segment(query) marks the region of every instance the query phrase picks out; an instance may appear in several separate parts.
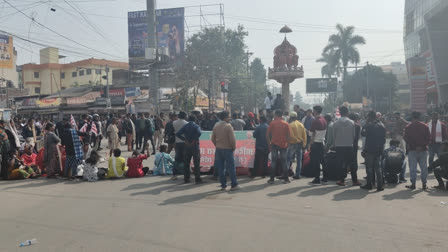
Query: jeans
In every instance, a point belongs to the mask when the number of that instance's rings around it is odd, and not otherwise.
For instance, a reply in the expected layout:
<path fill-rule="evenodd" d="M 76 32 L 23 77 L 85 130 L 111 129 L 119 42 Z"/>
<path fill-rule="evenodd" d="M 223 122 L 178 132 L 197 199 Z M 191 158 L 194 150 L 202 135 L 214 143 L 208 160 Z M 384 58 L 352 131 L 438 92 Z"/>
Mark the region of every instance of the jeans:
<path fill-rule="evenodd" d="M 219 177 L 221 184 L 222 189 L 227 187 L 226 174 L 225 176 L 226 172 L 227 171 L 231 180 L 231 186 L 234 187 L 238 185 L 236 177 L 236 171 L 234 157 L 234 151 L 230 149 L 216 149 L 215 156 L 215 167 L 218 169 L 219 173 Z"/>
<path fill-rule="evenodd" d="M 408 155 L 410 174 L 411 183 L 414 184 L 416 183 L 417 175 L 417 164 L 419 164 L 421 171 L 421 179 L 422 183 L 426 184 L 427 181 L 428 169 L 427 163 L 428 153 L 427 151 L 423 151 L 419 152 L 415 151 L 410 151 Z"/>
<path fill-rule="evenodd" d="M 287 149 L 285 148 L 281 148 L 275 145 L 272 145 L 271 154 L 272 158 L 271 167 L 271 180 L 275 178 L 277 166 L 278 158 L 280 157 L 282 168 L 283 173 L 283 177 L 285 180 L 288 179 L 288 175 L 287 156 Z"/>
<path fill-rule="evenodd" d="M 336 153 L 337 166 L 340 170 L 339 175 L 339 179 L 340 181 L 344 181 L 347 176 L 348 169 L 352 169 L 353 167 L 352 162 L 353 164 L 353 147 L 335 147 Z M 352 181 L 355 182 L 357 181 L 357 176 L 356 171 L 351 170 L 351 173 Z"/>
<path fill-rule="evenodd" d="M 173 171 L 173 175 L 175 175 L 181 173 L 181 171 L 180 166 L 184 165 L 185 151 L 185 143 L 176 143 L 175 148 L 175 163 Z M 185 169 L 185 166 L 184 167 Z"/>
<path fill-rule="evenodd" d="M 144 141 L 142 151 L 143 152 L 145 151 L 146 147 L 148 144 L 148 140 L 152 141 L 151 142 L 153 152 L 154 154 L 156 150 L 155 147 L 153 137 L 153 135 L 145 135 L 144 137 Z"/>
<path fill-rule="evenodd" d="M 357 145 L 354 149 L 353 147 L 353 160 L 351 164 L 350 165 L 350 169 L 353 183 L 358 181 L 357 177 L 358 163 L 358 149 Z M 354 180 L 355 179 L 357 180 Z"/>
<path fill-rule="evenodd" d="M 260 168 L 261 170 L 261 175 L 262 177 L 266 176 L 268 169 L 268 160 L 269 150 L 256 149 L 255 154 L 254 167 L 252 170 L 251 175 L 255 177 L 255 175 L 256 177 Z"/>
<path fill-rule="evenodd" d="M 288 168 L 292 166 L 291 165 L 294 159 L 294 155 L 296 157 L 297 161 L 297 166 L 295 172 L 295 176 L 300 177 L 300 175 L 302 167 L 302 144 L 300 143 L 296 144 L 290 144 L 288 148 L 287 155 L 287 166 Z"/>
<path fill-rule="evenodd" d="M 433 143 L 435 144 L 430 144 L 428 147 L 429 159 L 428 161 L 430 166 L 433 162 L 436 154 L 438 159 L 440 157 L 441 147 L 441 143 Z"/>
<path fill-rule="evenodd" d="M 185 182 L 190 180 L 190 166 L 191 160 L 193 157 L 194 169 L 195 181 L 197 182 L 201 180 L 200 175 L 200 152 L 199 145 L 195 145 L 197 146 L 186 148 L 184 150 L 184 178 Z"/>
<path fill-rule="evenodd" d="M 320 179 L 320 164 L 323 163 L 324 157 L 324 150 L 323 143 L 316 142 L 311 145 L 310 162 L 311 168 L 316 179 Z M 326 172 L 324 172 L 324 176 L 323 174 L 324 179 L 326 179 Z"/>
<path fill-rule="evenodd" d="M 377 189 L 382 188 L 383 184 L 383 175 L 382 170 L 380 166 L 380 154 L 372 153 L 366 153 L 365 157 L 367 176 L 367 185 L 373 185 L 374 172 L 376 176 Z"/>

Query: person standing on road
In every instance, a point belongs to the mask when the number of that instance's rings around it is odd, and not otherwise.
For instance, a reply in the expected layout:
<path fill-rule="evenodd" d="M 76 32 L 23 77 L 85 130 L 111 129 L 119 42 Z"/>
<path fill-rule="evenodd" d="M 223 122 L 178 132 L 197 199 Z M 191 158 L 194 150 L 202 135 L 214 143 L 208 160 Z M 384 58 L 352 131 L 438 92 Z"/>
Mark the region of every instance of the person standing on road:
<path fill-rule="evenodd" d="M 288 142 L 290 139 L 291 134 L 291 130 L 287 122 L 284 121 L 282 116 L 283 114 L 281 110 L 277 110 L 275 113 L 275 118 L 269 125 L 267 132 L 267 136 L 268 144 L 270 145 L 272 161 L 271 166 L 271 173 L 270 178 L 268 181 L 269 184 L 273 184 L 275 176 L 278 163 L 280 162 L 282 166 L 282 171 L 283 173 L 282 178 L 284 181 L 284 183 L 289 183 L 288 169 L 287 160 L 287 154 Z"/>
<path fill-rule="evenodd" d="M 358 166 L 358 157 L 359 141 L 360 137 L 361 127 L 359 120 L 360 119 L 358 114 L 354 113 L 351 113 L 349 117 L 355 124 L 355 136 L 353 144 L 353 160 L 351 164 L 350 165 L 350 171 L 354 171 L 355 174 L 357 174 Z M 355 185 L 360 185 L 359 179 L 358 181 L 357 179 L 357 183 L 352 183 Z"/>
<path fill-rule="evenodd" d="M 266 115 L 268 115 L 268 114 L 272 109 L 273 101 L 273 97 L 270 91 L 269 93 L 268 91 L 267 96 L 264 101 L 265 111 L 266 109 Z"/>
<path fill-rule="evenodd" d="M 435 170 L 434 171 L 434 175 L 438 182 L 438 185 L 433 187 L 442 190 L 448 190 L 448 181 L 446 183 L 446 187 L 443 179 L 448 180 L 448 143 L 447 144 L 446 142 L 442 144 L 442 148 L 440 157 L 430 165 L 431 169 Z"/>
<path fill-rule="evenodd" d="M 150 141 L 151 141 L 152 147 L 153 150 L 152 155 L 155 155 L 155 148 L 153 138 L 154 133 L 154 129 L 152 121 L 150 118 L 150 117 L 149 113 L 144 113 L 144 117 L 143 121 L 144 127 L 143 131 L 144 139 L 143 145 L 142 149 L 141 154 L 144 154 L 144 152 L 149 143 L 147 142 Z"/>
<path fill-rule="evenodd" d="M 213 129 L 212 137 L 211 139 L 216 148 L 215 157 L 215 167 L 218 169 L 221 186 L 221 190 L 226 190 L 227 186 L 226 175 L 226 171 L 229 175 L 231 180 L 231 190 L 238 190 L 239 188 L 236 176 L 236 172 L 234 156 L 234 152 L 236 148 L 236 141 L 234 132 L 233 128 L 230 124 L 230 118 L 228 112 L 224 111 L 219 114 L 220 122 L 216 123 Z"/>
<path fill-rule="evenodd" d="M 255 154 L 254 167 L 251 172 L 251 178 L 255 178 L 258 174 L 258 170 L 261 169 L 261 175 L 263 179 L 266 176 L 268 168 L 268 164 L 269 146 L 267 140 L 267 131 L 268 127 L 267 120 L 265 116 L 260 116 L 260 125 L 256 127 L 255 131 L 253 132 L 253 136 L 256 140 L 256 147 Z"/>
<path fill-rule="evenodd" d="M 314 172 L 315 178 L 311 183 L 314 184 L 320 184 L 321 180 L 320 179 L 320 170 L 321 170 L 320 166 L 324 159 L 324 147 L 325 137 L 327 129 L 327 123 L 324 117 L 321 116 L 322 110 L 323 110 L 321 106 L 318 105 L 313 107 L 313 111 L 314 119 L 312 122 L 310 130 L 311 134 L 311 138 L 309 150 L 310 150 L 310 162 L 311 168 Z M 324 171 L 322 182 L 327 182 L 327 175 Z"/>
<path fill-rule="evenodd" d="M 73 179 L 77 176 L 77 168 L 82 162 L 84 157 L 80 139 L 80 136 L 76 130 L 72 128 L 72 127 L 68 121 L 66 121 L 64 127 L 64 131 L 61 132 L 61 144 L 65 146 L 66 158 L 64 170 L 64 176 Z M 81 133 L 81 136 L 87 136 L 89 133 Z"/>
<path fill-rule="evenodd" d="M 156 126 L 156 130 L 154 135 L 154 139 L 157 151 L 160 147 L 163 143 L 163 137 L 165 126 L 164 117 L 164 113 L 160 113 L 160 116 L 156 115 L 155 114 L 154 121 Z"/>
<path fill-rule="evenodd" d="M 118 118 L 113 118 L 111 124 L 110 123 L 107 129 L 108 142 L 109 154 L 110 158 L 111 157 L 113 152 L 115 149 L 119 149 L 120 147 L 119 131 L 117 126 L 118 122 Z"/>
<path fill-rule="evenodd" d="M 343 106 L 340 109 L 341 118 L 334 122 L 332 127 L 333 133 L 333 139 L 334 147 L 336 151 L 337 162 L 337 166 L 340 170 L 339 175 L 339 179 L 336 185 L 345 186 L 345 179 L 346 179 L 348 170 L 354 166 L 350 165 L 353 163 L 353 146 L 356 133 L 355 127 L 355 123 L 351 120 L 348 117 L 349 112 L 347 107 Z M 352 181 L 354 186 L 359 186 L 360 184 L 357 178 L 357 170 L 351 170 L 350 173 L 351 173 Z"/>
<path fill-rule="evenodd" d="M 184 155 L 184 182 L 189 184 L 190 180 L 190 167 L 191 159 L 193 158 L 194 167 L 195 183 L 199 184 L 203 183 L 200 176 L 200 159 L 201 157 L 200 152 L 199 139 L 202 133 L 200 127 L 195 122 L 197 118 L 193 115 L 188 116 L 188 123 L 181 128 L 176 134 L 176 137 L 184 141 L 185 146 Z"/>
<path fill-rule="evenodd" d="M 294 179 L 300 179 L 300 175 L 302 166 L 302 156 L 303 150 L 306 146 L 307 142 L 306 131 L 302 123 L 298 120 L 298 116 L 296 112 L 291 112 L 290 117 L 290 121 L 289 125 L 291 130 L 291 135 L 289 140 L 289 144 L 287 154 L 287 167 L 290 168 L 295 156 L 297 160 L 297 165 L 295 173 Z"/>
<path fill-rule="evenodd" d="M 47 174 L 47 178 L 55 178 L 56 174 L 60 174 L 62 170 L 60 159 L 61 157 L 60 153 L 58 149 L 58 145 L 61 141 L 59 137 L 58 138 L 54 132 L 55 128 L 51 123 L 46 125 L 46 133 L 44 137 L 44 162 L 46 169 Z"/>
<path fill-rule="evenodd" d="M 439 158 L 441 150 L 442 143 L 446 141 L 447 139 L 447 134 L 446 127 L 445 123 L 441 122 L 439 119 L 439 115 L 436 111 L 432 115 L 432 119 L 428 124 L 428 125 L 430 132 L 430 143 L 428 147 L 429 159 L 428 161 L 430 166 L 434 160 L 436 154 L 438 159 Z"/>
<path fill-rule="evenodd" d="M 175 167 L 174 167 L 172 180 L 178 179 L 177 178 L 177 174 L 181 172 L 185 167 L 184 161 L 185 151 L 185 145 L 184 141 L 176 136 L 175 145 Z M 179 132 L 181 128 L 187 124 L 188 122 L 185 120 L 187 115 L 185 112 L 181 111 L 178 115 L 178 119 L 173 122 L 173 126 L 175 135 Z"/>
<path fill-rule="evenodd" d="M 294 105 L 294 109 L 293 107 L 294 112 L 298 113 L 297 114 L 297 119 L 301 122 L 304 117 L 305 117 L 305 113 L 301 109 L 299 105 Z"/>
<path fill-rule="evenodd" d="M 130 152 L 133 150 L 133 144 L 136 138 L 135 127 L 131 119 L 131 114 L 127 114 L 123 124 L 124 129 L 126 133 L 126 141 L 129 153 Z"/>
<path fill-rule="evenodd" d="M 382 170 L 380 166 L 380 157 L 384 150 L 385 141 L 386 133 L 385 127 L 381 121 L 377 119 L 376 113 L 374 111 L 370 111 L 367 116 L 367 122 L 362 130 L 361 135 L 366 137 L 364 150 L 363 151 L 366 162 L 367 180 L 367 184 L 360 187 L 363 189 L 370 190 L 373 188 L 374 172 L 376 175 L 377 191 L 383 191 L 383 174 Z"/>
<path fill-rule="evenodd" d="M 394 129 L 392 133 L 392 138 L 400 142 L 399 147 L 399 148 L 404 150 L 405 148 L 405 144 L 403 138 L 404 131 L 405 127 L 410 123 L 404 119 L 401 115 L 400 112 L 396 112 L 394 113 L 395 121 Z"/>
<path fill-rule="evenodd" d="M 236 131 L 243 131 L 246 124 L 244 120 L 240 119 L 237 113 L 234 113 L 232 116 L 232 121 L 230 122 L 235 132 Z"/>
<path fill-rule="evenodd" d="M 412 190 L 416 189 L 417 167 L 417 163 L 419 164 L 421 171 L 421 179 L 423 186 L 423 190 L 427 189 L 427 180 L 428 168 L 427 164 L 428 158 L 428 153 L 427 148 L 430 143 L 431 139 L 431 134 L 428 126 L 420 121 L 421 114 L 418 112 L 412 112 L 412 122 L 405 128 L 404 137 L 408 147 L 408 157 L 410 173 L 411 185 L 407 185 L 406 187 Z"/>
<path fill-rule="evenodd" d="M 165 127 L 165 133 L 164 131 L 165 137 L 165 143 L 167 143 L 168 147 L 167 145 L 166 153 L 170 154 L 171 152 L 174 148 L 176 138 L 175 136 L 175 132 L 173 124 L 174 121 L 177 120 L 177 115 L 174 113 L 170 113 L 169 118 L 170 116 L 170 121 L 168 122 L 167 123 Z"/>

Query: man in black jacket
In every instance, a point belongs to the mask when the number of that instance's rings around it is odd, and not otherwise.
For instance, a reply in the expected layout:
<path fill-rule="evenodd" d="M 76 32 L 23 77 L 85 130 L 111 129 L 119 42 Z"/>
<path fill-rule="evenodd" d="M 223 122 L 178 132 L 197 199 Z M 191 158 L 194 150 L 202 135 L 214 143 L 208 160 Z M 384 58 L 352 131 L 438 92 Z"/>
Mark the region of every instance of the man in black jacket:
<path fill-rule="evenodd" d="M 448 180 L 448 145 L 447 141 L 442 145 L 441 154 L 437 160 L 432 163 L 429 167 L 429 168 L 434 170 L 434 175 L 438 182 L 438 186 L 433 187 L 435 188 L 443 190 L 448 190 L 448 181 L 446 183 L 446 187 L 443 179 Z"/>

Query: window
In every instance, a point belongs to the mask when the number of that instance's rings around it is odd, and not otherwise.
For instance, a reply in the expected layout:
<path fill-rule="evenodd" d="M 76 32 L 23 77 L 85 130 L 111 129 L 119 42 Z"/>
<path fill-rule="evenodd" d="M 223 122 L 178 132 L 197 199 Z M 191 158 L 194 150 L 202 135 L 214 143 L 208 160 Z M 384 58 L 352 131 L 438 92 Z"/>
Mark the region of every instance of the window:
<path fill-rule="evenodd" d="M 414 32 L 415 26 L 414 15 L 414 11 L 410 12 L 412 13 L 407 14 L 406 19 L 406 35 L 408 35 L 413 32 Z"/>
<path fill-rule="evenodd" d="M 39 78 L 39 72 L 34 72 L 34 78 Z"/>
<path fill-rule="evenodd" d="M 86 72 L 87 75 L 91 75 L 92 73 L 92 69 L 87 69 Z"/>
<path fill-rule="evenodd" d="M 79 71 L 79 76 L 84 76 L 85 71 L 84 70 L 80 70 L 82 71 Z"/>
<path fill-rule="evenodd" d="M 35 94 L 40 94 L 40 92 L 41 92 L 39 87 L 36 87 L 34 91 L 35 91 Z"/>
<path fill-rule="evenodd" d="M 102 71 L 100 70 L 102 69 L 96 69 L 95 72 L 95 74 L 99 74 L 100 75 Z"/>
<path fill-rule="evenodd" d="M 77 77 L 77 72 L 72 72 L 72 77 Z"/>
<path fill-rule="evenodd" d="M 62 79 L 65 79 L 65 72 L 62 72 L 60 75 L 61 80 Z"/>

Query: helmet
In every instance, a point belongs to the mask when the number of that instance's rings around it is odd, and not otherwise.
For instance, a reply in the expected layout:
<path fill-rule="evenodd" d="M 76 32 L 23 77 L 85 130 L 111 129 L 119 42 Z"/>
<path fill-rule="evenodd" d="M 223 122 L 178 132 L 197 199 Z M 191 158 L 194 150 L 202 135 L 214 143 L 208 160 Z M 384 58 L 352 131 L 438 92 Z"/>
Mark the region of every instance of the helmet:
<path fill-rule="evenodd" d="M 95 118 L 96 117 L 100 117 L 99 114 L 94 114 L 93 117 Z"/>

